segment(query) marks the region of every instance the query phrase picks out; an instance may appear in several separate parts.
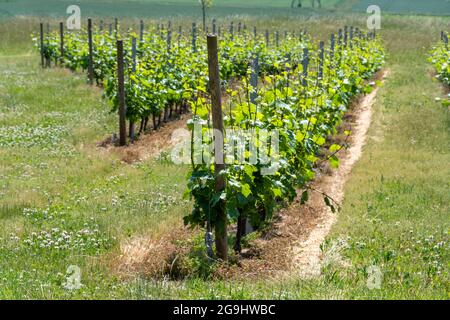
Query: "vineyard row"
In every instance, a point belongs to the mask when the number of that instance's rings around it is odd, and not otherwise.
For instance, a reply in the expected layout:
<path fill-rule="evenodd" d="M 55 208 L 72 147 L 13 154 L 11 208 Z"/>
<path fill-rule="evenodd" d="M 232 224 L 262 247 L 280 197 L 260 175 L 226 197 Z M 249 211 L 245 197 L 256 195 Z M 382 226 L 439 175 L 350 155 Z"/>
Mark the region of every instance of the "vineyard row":
<path fill-rule="evenodd" d="M 309 183 L 316 175 L 318 163 L 325 157 L 332 167 L 338 167 L 337 152 L 342 149 L 341 145 L 327 144 L 328 138 L 336 134 L 353 97 L 373 90 L 368 81 L 384 64 L 384 51 L 379 37 L 347 27 L 330 36 L 329 46 L 325 47 L 325 42 L 316 43 L 305 33 L 295 36 L 289 34 L 271 44 L 267 36 L 243 29 L 235 35 L 232 28 L 218 40 L 216 35 L 206 37 L 198 36 L 195 25 L 190 35 L 181 34 L 174 40 L 170 29 L 145 31 L 141 28 L 139 35 L 130 30 L 122 34 L 118 28 L 113 33 L 99 29 L 94 32 L 91 20 L 86 31 L 65 33 L 62 29 L 44 36 L 42 24 L 40 41 L 36 38 L 44 66 L 52 59 L 73 70 L 87 69 L 91 83 L 96 82 L 104 86 L 106 96 L 111 101 L 112 111 L 120 114 L 121 143 L 125 143 L 125 118 L 129 121 L 129 136 L 134 139 L 134 124 L 141 120 L 140 131 L 145 130 L 149 118 L 153 118 L 155 129 L 173 110 L 190 109 L 193 117 L 187 124 L 192 133 L 189 147 L 191 168 L 186 195 L 193 200 L 193 212 L 184 218 L 186 224 L 206 227 L 205 243 L 209 256 L 227 260 L 229 224 L 237 223 L 234 250 L 240 252 L 242 238 L 251 224 L 251 229 L 259 229 L 268 222 L 279 205 L 293 201 L 297 197 L 297 189 L 304 189 L 300 200 L 305 203 L 310 195 Z M 249 146 L 265 132 L 276 133 L 276 148 L 271 148 L 275 141 L 275 135 L 271 135 L 267 152 L 256 151 Z M 245 149 L 244 156 L 226 161 L 216 156 L 236 155 L 236 140 Z M 222 144 L 209 155 L 207 145 L 217 145 L 217 129 L 223 135 Z M 324 201 L 335 211 L 335 203 L 324 194 Z M 226 91 L 228 96 L 226 106 L 222 105 L 221 95 Z M 249 137 L 241 137 L 240 130 L 255 133 Z M 199 127 L 201 132 L 200 136 L 193 134 Z M 193 161 L 207 158 L 215 161 Z"/>

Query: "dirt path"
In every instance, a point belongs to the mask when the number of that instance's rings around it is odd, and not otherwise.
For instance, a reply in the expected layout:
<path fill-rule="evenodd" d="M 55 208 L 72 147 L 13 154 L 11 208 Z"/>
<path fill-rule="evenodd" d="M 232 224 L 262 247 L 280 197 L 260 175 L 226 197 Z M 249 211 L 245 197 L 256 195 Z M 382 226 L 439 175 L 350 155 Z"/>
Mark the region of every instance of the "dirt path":
<path fill-rule="evenodd" d="M 346 151 L 339 156 L 340 160 L 340 164 L 339 168 L 328 175 L 324 175 L 317 181 L 313 185 L 314 188 L 321 190 L 341 204 L 344 199 L 344 188 L 354 165 L 360 158 L 365 144 L 372 117 L 372 108 L 379 88 L 375 88 L 372 93 L 363 97 L 354 113 L 350 146 Z M 309 234 L 306 239 L 301 239 L 294 244 L 292 251 L 292 272 L 297 275 L 303 278 L 314 277 L 320 275 L 321 270 L 324 260 L 320 246 L 324 241 L 337 219 L 337 215 L 331 212 L 330 208 L 325 205 L 323 200 L 323 196 L 319 194 L 312 194 L 308 209 L 314 211 L 315 221 L 311 221 L 310 226 Z M 389 75 L 386 70 L 381 76 L 383 80 Z"/>

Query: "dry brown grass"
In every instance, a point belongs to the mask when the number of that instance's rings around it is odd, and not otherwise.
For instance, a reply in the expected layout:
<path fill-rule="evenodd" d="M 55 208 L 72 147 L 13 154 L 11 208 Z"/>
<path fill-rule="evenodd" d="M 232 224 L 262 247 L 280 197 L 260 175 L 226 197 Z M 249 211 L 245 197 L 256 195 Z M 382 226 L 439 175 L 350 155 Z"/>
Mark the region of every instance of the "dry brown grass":
<path fill-rule="evenodd" d="M 189 241 L 184 242 L 180 241 L 191 239 L 194 235 L 195 231 L 186 227 L 180 226 L 176 226 L 162 236 L 141 235 L 122 242 L 120 246 L 120 252 L 115 258 L 111 260 L 111 270 L 123 278 L 132 278 L 137 276 L 158 279 L 172 276 L 172 273 L 178 257 L 188 253 L 190 248 Z"/>
<path fill-rule="evenodd" d="M 117 155 L 122 161 L 129 164 L 144 161 L 150 158 L 155 158 L 161 154 L 161 152 L 166 151 L 173 147 L 172 134 L 175 129 L 186 128 L 186 123 L 190 116 L 188 114 L 184 114 L 178 119 L 161 124 L 163 125 L 157 130 L 152 130 L 151 132 L 141 135 L 138 140 L 123 147 L 115 146 L 111 136 L 97 144 L 97 146 Z"/>

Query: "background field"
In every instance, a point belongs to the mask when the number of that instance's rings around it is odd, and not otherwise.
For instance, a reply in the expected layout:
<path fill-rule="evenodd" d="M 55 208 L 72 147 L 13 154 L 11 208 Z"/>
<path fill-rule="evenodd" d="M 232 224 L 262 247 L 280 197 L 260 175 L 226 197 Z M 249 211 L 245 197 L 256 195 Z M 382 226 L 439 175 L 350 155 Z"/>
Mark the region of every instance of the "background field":
<path fill-rule="evenodd" d="M 382 11 L 387 13 L 416 14 L 450 15 L 450 0 L 398 0 L 394 1 L 386 0 L 322 0 L 323 10 L 311 10 L 311 0 L 303 0 L 303 8 L 291 10 L 290 6 L 291 0 L 274 1 L 266 0 L 251 0 L 247 1 L 229 0 L 216 0 L 213 7 L 210 11 L 210 16 L 245 15 L 274 16 L 281 15 L 320 15 L 346 11 L 365 12 L 368 6 L 373 4 L 379 5 Z M 81 0 L 77 1 L 67 0 L 0 0 L 0 17 L 9 17 L 17 15 L 64 16 L 66 8 L 72 4 L 79 4 L 84 15 L 101 16 L 157 17 L 170 16 L 198 16 L 200 12 L 198 0 L 173 0 L 169 1 L 153 0 L 130 0 L 126 1 L 106 0 Z"/>
<path fill-rule="evenodd" d="M 95 0 L 91 1 L 85 0 L 79 1 L 57 0 L 45 0 L 41 1 L 25 0 L 14 0 L 6 1 L 2 0 L 0 3 L 0 16 L 11 16 L 23 14 L 29 14 L 43 16 L 60 16 L 65 15 L 65 11 L 68 5 L 77 4 L 81 7 L 83 14 L 97 16 L 125 16 L 148 17 L 177 16 L 197 16 L 201 13 L 199 4 L 197 0 L 174 0 L 170 1 L 146 0 L 115 1 L 113 0 Z M 291 10 L 290 5 L 290 0 L 286 1 L 271 1 L 267 0 L 259 1 L 254 0 L 246 1 L 230 0 L 232 1 L 220 0 L 215 2 L 213 7 L 210 11 L 210 15 L 215 16 L 240 15 L 290 15 L 307 14 L 311 13 L 309 0 L 302 10 Z M 333 8 L 338 1 L 336 0 L 324 0 L 323 4 L 325 8 Z"/>

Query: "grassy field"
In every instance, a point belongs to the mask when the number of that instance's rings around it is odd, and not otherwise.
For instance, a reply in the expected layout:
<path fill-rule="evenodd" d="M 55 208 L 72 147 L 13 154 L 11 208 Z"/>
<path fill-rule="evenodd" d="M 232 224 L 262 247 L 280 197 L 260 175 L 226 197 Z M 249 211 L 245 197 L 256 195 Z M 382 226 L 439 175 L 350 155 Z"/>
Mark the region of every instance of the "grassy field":
<path fill-rule="evenodd" d="M 41 71 L 36 64 L 36 55 L 1 56 L 0 109 L 0 223 L 1 227 L 0 264 L 0 297 L 5 298 L 49 298 L 61 296 L 57 289 L 69 263 L 90 271 L 83 275 L 93 281 L 85 288 L 94 296 L 96 283 L 105 276 L 95 271 L 102 254 L 114 249 L 118 243 L 132 235 L 151 232 L 156 235 L 174 220 L 179 222 L 189 206 L 182 199 L 185 172 L 183 167 L 170 167 L 155 163 L 145 163 L 133 166 L 123 165 L 119 158 L 97 149 L 95 144 L 116 130 L 111 117 L 98 89 L 94 91 L 87 87 L 83 76 L 75 76 L 63 70 Z"/>
<path fill-rule="evenodd" d="M 42 70 L 39 66 L 39 57 L 32 49 L 30 35 L 39 20 L 19 18 L 0 22 L 1 45 L 0 52 L 0 299 L 104 298 L 157 299 L 166 298 L 241 299 L 266 298 L 281 299 L 318 298 L 449 299 L 449 243 L 450 113 L 434 99 L 444 95 L 442 87 L 431 75 L 431 69 L 426 61 L 428 49 L 438 40 L 440 29 L 450 29 L 450 18 L 384 16 L 382 33 L 387 48 L 390 77 L 380 90 L 367 146 L 346 188 L 346 199 L 338 221 L 323 248 L 338 248 L 339 257 L 323 269 L 320 277 L 309 280 L 218 281 L 212 282 L 195 278 L 184 281 L 153 281 L 140 276 L 125 281 L 111 270 L 111 263 L 119 253 L 120 244 L 131 238 L 150 234 L 157 237 L 173 226 L 181 223 L 181 218 L 190 210 L 190 204 L 182 199 L 185 183 L 186 168 L 151 160 L 134 165 L 123 164 L 117 156 L 96 147 L 98 142 L 115 132 L 115 116 L 110 114 L 100 90 L 87 87 L 84 76 L 58 69 Z M 364 16 L 352 15 L 345 18 L 324 18 L 300 22 L 295 19 L 247 19 L 248 24 L 269 25 L 273 28 L 307 28 L 322 38 L 344 24 L 365 25 Z M 80 266 L 83 288 L 71 291 L 64 288 L 66 271 L 69 265 Z M 381 289 L 371 290 L 367 287 L 367 267 L 377 267 L 382 275 Z"/>

